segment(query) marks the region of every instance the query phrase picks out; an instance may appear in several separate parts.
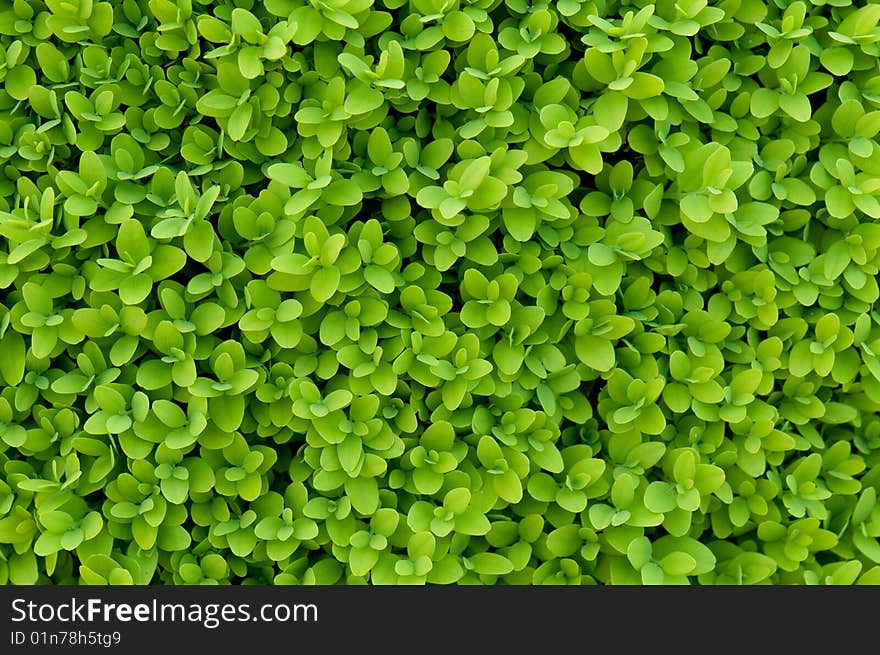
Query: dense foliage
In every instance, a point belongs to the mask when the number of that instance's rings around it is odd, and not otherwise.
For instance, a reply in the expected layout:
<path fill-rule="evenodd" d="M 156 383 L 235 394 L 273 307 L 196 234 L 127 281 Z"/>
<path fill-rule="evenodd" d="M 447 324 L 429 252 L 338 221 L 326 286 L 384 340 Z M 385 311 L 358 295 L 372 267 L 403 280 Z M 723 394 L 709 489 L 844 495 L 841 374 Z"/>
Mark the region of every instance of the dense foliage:
<path fill-rule="evenodd" d="M 0 16 L 0 583 L 272 584 L 880 583 L 880 314 L 877 310 L 880 255 L 880 4 L 832 0 L 215 0 L 4 0 Z"/>

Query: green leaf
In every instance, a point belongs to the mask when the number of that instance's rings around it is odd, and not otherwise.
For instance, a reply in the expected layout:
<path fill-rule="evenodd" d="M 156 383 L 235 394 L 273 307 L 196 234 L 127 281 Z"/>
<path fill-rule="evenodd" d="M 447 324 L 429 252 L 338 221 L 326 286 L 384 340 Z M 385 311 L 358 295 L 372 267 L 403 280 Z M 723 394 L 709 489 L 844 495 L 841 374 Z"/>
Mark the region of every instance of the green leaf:
<path fill-rule="evenodd" d="M 797 121 L 801 122 L 805 122 L 809 120 L 812 114 L 812 108 L 808 97 L 802 93 L 796 93 L 792 95 L 783 94 L 778 97 L 779 107 L 787 114 Z"/>
<path fill-rule="evenodd" d="M 649 484 L 645 492 L 644 501 L 646 507 L 651 511 L 655 513 L 661 514 L 672 511 L 676 506 L 676 494 L 674 489 L 670 484 L 660 481 L 656 481 Z"/>
<path fill-rule="evenodd" d="M 845 218 L 852 215 L 855 209 L 855 205 L 849 192 L 843 186 L 834 186 L 827 191 L 825 195 L 825 203 L 829 213 L 836 218 Z"/>
<path fill-rule="evenodd" d="M 588 257 L 591 262 L 598 266 L 609 266 L 617 263 L 617 256 L 613 250 L 604 244 L 600 243 L 592 243 L 588 249 Z"/>
<path fill-rule="evenodd" d="M 614 366 L 615 360 L 615 353 L 613 345 L 607 340 L 591 335 L 583 335 L 576 338 L 575 345 L 575 350 L 579 359 L 585 364 L 599 371 L 609 371 Z"/>
<path fill-rule="evenodd" d="M 249 103 L 245 103 L 236 107 L 232 112 L 228 119 L 227 126 L 227 132 L 232 140 L 239 141 L 243 138 L 250 124 L 253 114 L 253 106 Z M 262 71 L 262 65 L 257 62 L 258 67 L 258 71 L 250 71 L 258 73 L 252 77 L 257 77 Z M 241 65 L 241 54 L 239 60 Z"/>
<path fill-rule="evenodd" d="M 714 212 L 710 207 L 708 197 L 694 193 L 684 197 L 681 202 L 681 211 L 689 219 L 698 223 L 705 223 L 710 219 Z"/>
<path fill-rule="evenodd" d="M 177 504 L 184 503 L 188 494 L 189 486 L 187 481 L 171 477 L 161 481 L 161 487 L 163 495 L 171 502 Z"/>
<path fill-rule="evenodd" d="M 18 332 L 10 330 L 0 338 L 0 373 L 5 384 L 12 388 L 20 384 L 25 375 L 25 363 L 26 347 L 24 339 Z"/>
<path fill-rule="evenodd" d="M 35 72 L 30 66 L 24 65 L 18 65 L 7 72 L 5 80 L 5 87 L 8 94 L 16 100 L 21 101 L 27 100 L 31 90 L 37 83 L 37 78 Z"/>
<path fill-rule="evenodd" d="M 312 276 L 310 283 L 309 289 L 312 296 L 317 302 L 326 302 L 336 293 L 341 278 L 339 270 L 333 267 L 325 267 L 317 270 Z"/>
<path fill-rule="evenodd" d="M 351 502 L 353 509 L 366 515 L 372 514 L 379 506 L 379 494 L 377 485 L 375 479 L 359 477 L 347 480 L 344 485 L 346 493 Z"/>
<path fill-rule="evenodd" d="M 688 575 L 696 568 L 696 560 L 686 553 L 675 552 L 667 555 L 660 561 L 660 565 L 666 574 L 675 576 Z"/>
<path fill-rule="evenodd" d="M 466 559 L 466 566 L 480 575 L 504 575 L 513 571 L 513 566 L 509 559 L 497 553 L 487 552 L 472 555 Z"/>
<path fill-rule="evenodd" d="M 367 114 L 379 108 L 384 103 L 384 98 L 381 92 L 368 86 L 361 84 L 356 84 L 351 90 L 346 93 L 346 97 L 344 103 L 344 110 L 350 114 L 355 115 Z"/>
<path fill-rule="evenodd" d="M 245 401 L 244 397 L 239 395 L 231 396 L 227 395 L 208 399 L 208 408 L 210 417 L 217 427 L 226 432 L 231 432 L 238 429 L 243 419 L 245 410 Z"/>

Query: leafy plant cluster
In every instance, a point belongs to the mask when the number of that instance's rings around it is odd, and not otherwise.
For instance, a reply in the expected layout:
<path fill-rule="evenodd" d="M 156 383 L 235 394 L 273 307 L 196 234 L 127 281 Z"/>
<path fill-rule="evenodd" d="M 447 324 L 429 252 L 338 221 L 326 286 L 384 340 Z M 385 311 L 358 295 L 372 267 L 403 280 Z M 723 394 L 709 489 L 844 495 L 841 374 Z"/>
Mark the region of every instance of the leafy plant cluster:
<path fill-rule="evenodd" d="M 832 0 L 134 0 L 9 0 L 0 11 L 0 583 L 166 584 L 843 584 L 880 582 L 880 314 L 877 309 L 880 241 L 880 4 Z"/>

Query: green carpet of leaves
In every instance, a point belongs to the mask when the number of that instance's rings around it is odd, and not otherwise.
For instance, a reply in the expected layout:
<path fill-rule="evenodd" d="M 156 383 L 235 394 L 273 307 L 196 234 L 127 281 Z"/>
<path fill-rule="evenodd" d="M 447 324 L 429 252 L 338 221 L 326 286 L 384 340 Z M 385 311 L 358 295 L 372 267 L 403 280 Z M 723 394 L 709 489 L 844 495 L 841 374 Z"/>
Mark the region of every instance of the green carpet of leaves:
<path fill-rule="evenodd" d="M 880 257 L 880 3 L 841 0 L 124 0 L 0 0 L 0 584 L 177 584 L 843 584 L 880 582 L 880 314 L 877 310 Z"/>

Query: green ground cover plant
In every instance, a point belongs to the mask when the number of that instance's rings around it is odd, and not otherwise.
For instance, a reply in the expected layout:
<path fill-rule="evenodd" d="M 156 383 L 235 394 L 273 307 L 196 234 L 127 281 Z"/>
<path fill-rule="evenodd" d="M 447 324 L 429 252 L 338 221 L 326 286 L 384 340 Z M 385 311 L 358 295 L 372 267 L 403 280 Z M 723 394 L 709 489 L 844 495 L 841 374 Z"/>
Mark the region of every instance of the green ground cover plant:
<path fill-rule="evenodd" d="M 0 584 L 880 584 L 880 286 L 880 3 L 822 0 L 2 0 L 0 18 Z"/>

